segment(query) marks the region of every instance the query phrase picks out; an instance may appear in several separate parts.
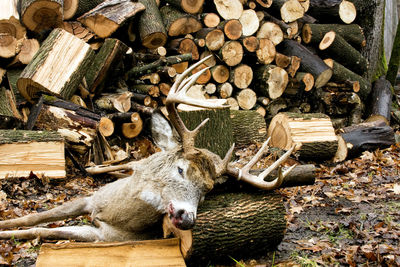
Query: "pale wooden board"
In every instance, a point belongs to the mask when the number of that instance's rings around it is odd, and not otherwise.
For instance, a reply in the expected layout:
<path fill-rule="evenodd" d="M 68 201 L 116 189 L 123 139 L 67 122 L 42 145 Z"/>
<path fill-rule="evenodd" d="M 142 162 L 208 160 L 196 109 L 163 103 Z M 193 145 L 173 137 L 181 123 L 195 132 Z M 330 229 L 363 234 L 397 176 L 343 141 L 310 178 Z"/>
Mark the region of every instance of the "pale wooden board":
<path fill-rule="evenodd" d="M 163 266 L 186 266 L 180 250 L 179 239 L 175 238 L 167 239 L 108 243 L 77 243 L 55 244 L 42 244 L 36 264 L 37 267 L 70 267 L 72 266 L 77 267 L 82 266 L 111 267 L 136 266 L 140 267 Z"/>

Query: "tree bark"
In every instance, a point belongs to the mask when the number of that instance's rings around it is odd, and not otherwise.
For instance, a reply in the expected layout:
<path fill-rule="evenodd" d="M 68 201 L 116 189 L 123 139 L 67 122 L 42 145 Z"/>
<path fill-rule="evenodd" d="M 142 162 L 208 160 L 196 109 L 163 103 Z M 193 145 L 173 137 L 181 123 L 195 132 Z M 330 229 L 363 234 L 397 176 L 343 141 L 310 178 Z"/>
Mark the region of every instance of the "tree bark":
<path fill-rule="evenodd" d="M 272 250 L 280 243 L 284 235 L 286 227 L 285 211 L 281 197 L 274 193 L 255 192 L 249 193 L 236 193 L 209 194 L 204 202 L 199 206 L 197 218 L 195 227 L 190 231 L 182 231 L 178 230 L 172 226 L 168 219 L 164 220 L 164 235 L 168 235 L 172 232 L 177 236 L 181 237 L 181 249 L 185 258 L 189 259 L 189 264 L 204 264 L 212 260 L 213 262 L 230 261 L 229 255 L 234 255 L 235 259 L 252 258 L 265 254 L 265 251 Z"/>
<path fill-rule="evenodd" d="M 254 110 L 230 110 L 230 117 L 232 124 L 233 135 L 235 144 L 235 147 L 246 147 L 252 144 L 262 143 L 266 140 L 267 128 L 266 123 L 263 117 Z"/>
<path fill-rule="evenodd" d="M 38 92 L 46 92 L 68 100 L 73 95 L 77 88 L 94 57 L 94 53 L 90 46 L 75 36 L 61 29 L 54 29 L 41 46 L 39 50 L 34 57 L 21 74 L 17 82 L 18 89 L 27 100 L 33 102 L 32 98 L 37 97 Z M 67 43 L 69 47 L 68 51 L 64 48 Z"/>
<path fill-rule="evenodd" d="M 398 23 L 397 28 L 396 35 L 394 41 L 391 55 L 386 76 L 387 80 L 394 86 L 395 84 L 400 65 L 400 23 Z"/>
<path fill-rule="evenodd" d="M 281 53 L 291 56 L 296 56 L 301 58 L 301 69 L 305 72 L 309 72 L 314 76 L 315 82 L 315 87 L 319 88 L 325 85 L 330 79 L 332 75 L 332 70 L 323 62 L 321 58 L 313 54 L 306 48 L 302 45 L 297 43 L 296 41 L 285 39 L 279 46 Z"/>
<path fill-rule="evenodd" d="M 165 27 L 163 23 L 163 19 L 157 5 L 155 0 L 140 0 L 139 2 L 143 4 L 146 8 L 144 12 L 141 15 L 139 21 L 139 32 L 142 45 L 150 49 L 156 48 L 160 46 L 164 46 L 167 40 L 167 33 Z"/>
<path fill-rule="evenodd" d="M 368 119 L 366 121 L 382 120 L 388 125 L 390 125 L 391 110 L 392 104 L 392 93 L 390 81 L 386 80 L 383 75 L 379 80 L 376 81 L 371 92 L 370 103 L 371 110 L 367 112 L 370 114 Z"/>
<path fill-rule="evenodd" d="M 327 0 L 329 1 L 321 0 L 310 0 L 310 7 L 308 13 L 312 16 L 319 19 L 320 21 L 329 22 L 336 21 L 334 22 L 339 22 L 339 19 L 345 23 L 348 24 L 352 23 L 355 19 L 357 15 L 357 11 L 355 6 L 352 2 L 344 0 Z"/>
<path fill-rule="evenodd" d="M 103 2 L 105 2 L 105 0 L 64 0 L 64 13 L 63 11 L 64 16 L 64 20 L 67 20 L 78 17 L 87 12 L 91 10 Z"/>

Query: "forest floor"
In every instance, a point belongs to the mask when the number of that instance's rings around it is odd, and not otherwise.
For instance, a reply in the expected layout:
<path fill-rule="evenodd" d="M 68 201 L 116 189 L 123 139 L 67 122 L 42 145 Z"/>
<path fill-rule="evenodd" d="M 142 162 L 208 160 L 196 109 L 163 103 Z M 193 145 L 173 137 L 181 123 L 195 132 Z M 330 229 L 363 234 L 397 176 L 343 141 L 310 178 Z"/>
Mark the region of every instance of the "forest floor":
<path fill-rule="evenodd" d="M 236 266 L 396 266 L 400 266 L 400 145 L 386 149 L 363 153 L 360 157 L 332 166 L 318 164 L 317 180 L 314 185 L 279 189 L 284 198 L 287 211 L 288 226 L 284 239 L 275 251 L 260 259 L 241 261 Z M 21 216 L 34 211 L 40 212 L 82 195 L 88 195 L 102 185 L 110 181 L 105 179 L 83 178 L 73 175 L 63 181 L 48 181 L 44 178 L 33 177 L 0 181 L 0 215 L 2 219 Z M 41 243 L 39 239 L 27 241 L 13 240 L 0 241 L 0 265 L 34 266 Z M 48 224 L 49 228 L 73 224 L 87 224 L 90 219 L 87 215 L 74 219 Z"/>

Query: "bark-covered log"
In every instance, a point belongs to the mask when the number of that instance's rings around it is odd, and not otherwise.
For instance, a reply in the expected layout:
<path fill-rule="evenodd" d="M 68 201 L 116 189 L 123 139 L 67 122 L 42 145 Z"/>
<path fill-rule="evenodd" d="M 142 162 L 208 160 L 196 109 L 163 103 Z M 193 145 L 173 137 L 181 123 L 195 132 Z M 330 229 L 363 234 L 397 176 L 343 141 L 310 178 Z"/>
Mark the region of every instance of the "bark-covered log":
<path fill-rule="evenodd" d="M 141 132 L 143 128 L 143 123 L 142 119 L 139 114 L 139 113 L 136 112 L 131 115 L 131 122 L 122 123 L 121 131 L 123 135 L 127 138 L 133 138 L 139 135 Z"/>
<path fill-rule="evenodd" d="M 235 145 L 235 147 L 245 147 L 251 144 L 262 143 L 266 140 L 267 128 L 266 123 L 263 117 L 254 110 L 230 110 L 230 117 L 232 125 L 233 134 Z"/>
<path fill-rule="evenodd" d="M 191 53 L 192 55 L 192 59 L 194 60 L 198 60 L 200 58 L 198 48 L 194 40 L 189 38 L 176 38 L 178 39 L 174 39 L 169 42 L 167 47 L 171 50 L 179 53 L 180 54 L 184 54 Z"/>
<path fill-rule="evenodd" d="M 39 42 L 35 39 L 23 39 L 21 43 L 20 51 L 19 52 L 14 59 L 14 61 L 9 65 L 12 66 L 20 64 L 25 65 L 29 64 L 32 59 L 37 52 L 39 50 L 40 46 Z"/>
<path fill-rule="evenodd" d="M 44 30 L 48 30 L 52 28 L 60 27 L 62 25 L 63 15 L 63 0 L 20 0 L 20 18 L 23 24 L 30 30 L 38 33 Z"/>
<path fill-rule="evenodd" d="M 309 72 L 314 76 L 315 80 L 315 86 L 318 88 L 324 86 L 330 79 L 332 75 L 332 70 L 323 62 L 321 58 L 311 53 L 307 48 L 302 45 L 297 43 L 296 41 L 285 39 L 279 46 L 278 50 L 287 55 L 292 56 L 296 56 L 301 58 L 301 69 L 305 72 Z"/>
<path fill-rule="evenodd" d="M 81 39 L 86 42 L 87 42 L 92 39 L 95 35 L 94 33 L 93 33 L 81 24 L 80 22 L 76 21 L 64 21 L 63 24 L 63 29 Z"/>
<path fill-rule="evenodd" d="M 313 113 L 305 114 L 284 112 L 286 113 L 280 113 L 273 118 L 268 129 L 268 136 L 271 137 L 270 146 L 278 147 L 287 150 L 294 146 L 295 146 L 295 152 L 299 157 L 306 158 L 311 158 L 319 160 L 333 158 L 337 150 L 338 142 L 331 120 L 327 115 L 320 113 Z"/>
<path fill-rule="evenodd" d="M 252 52 L 256 52 L 259 47 L 259 39 L 257 37 L 253 36 L 249 36 L 241 39 L 242 43 L 243 46 L 245 50 L 252 53 Z"/>
<path fill-rule="evenodd" d="M 34 57 L 21 74 L 17 82 L 18 89 L 25 98 L 29 101 L 36 97 L 39 92 L 46 92 L 60 97 L 65 99 L 69 99 L 73 95 L 77 88 L 94 57 L 94 53 L 88 44 L 71 34 L 61 29 L 54 29 L 43 43 Z M 68 44 L 69 49 L 65 49 L 66 44 Z"/>
<path fill-rule="evenodd" d="M 0 129 L 22 128 L 23 126 L 22 116 L 21 115 L 17 108 L 16 101 L 13 93 L 12 90 L 9 90 L 3 87 L 0 87 Z"/>
<path fill-rule="evenodd" d="M 358 81 L 360 86 L 358 94 L 359 94 L 361 98 L 365 101 L 368 97 L 371 91 L 372 86 L 370 82 L 366 79 L 350 70 L 345 67 L 339 63 L 331 59 L 325 59 L 324 62 L 333 70 L 332 79 L 334 81 L 339 82 Z"/>
<path fill-rule="evenodd" d="M 339 142 L 339 146 L 337 155 L 335 157 L 335 161 L 339 162 L 359 155 L 365 150 L 371 151 L 375 150 L 379 148 L 385 148 L 390 146 L 395 143 L 395 138 L 393 129 L 384 122 L 382 121 L 375 121 L 377 122 L 362 123 L 354 125 L 344 128 L 340 129 L 340 137 L 342 138 L 342 142 Z"/>
<path fill-rule="evenodd" d="M 68 20 L 74 18 L 74 17 L 78 17 L 94 8 L 98 5 L 105 1 L 106 0 L 64 0 L 63 11 L 63 18 L 64 20 Z"/>
<path fill-rule="evenodd" d="M 315 44 L 320 43 L 326 33 L 330 31 L 334 31 L 338 34 L 342 36 L 345 40 L 355 47 L 359 48 L 366 46 L 366 41 L 363 30 L 359 25 L 355 24 L 344 25 L 342 24 L 305 24 L 302 29 L 302 40 L 307 44 Z"/>
<path fill-rule="evenodd" d="M 256 89 L 262 96 L 266 96 L 271 99 L 275 99 L 281 96 L 286 88 L 289 78 L 287 72 L 283 69 L 279 67 L 272 65 L 262 65 L 254 70 L 254 77 L 255 81 Z"/>
<path fill-rule="evenodd" d="M 367 71 L 368 67 L 368 63 L 366 59 L 342 37 L 338 34 L 333 31 L 330 31 L 324 35 L 324 37 L 321 41 L 319 45 L 319 49 L 325 52 L 332 57 L 337 61 L 353 71 L 361 75 Z"/>
<path fill-rule="evenodd" d="M 387 125 L 390 125 L 391 110 L 392 104 L 392 93 L 390 81 L 386 80 L 383 75 L 381 78 L 376 81 L 372 89 L 370 100 L 370 106 L 368 106 L 372 109 L 367 111 L 370 116 L 366 121 L 382 120 L 386 122 Z"/>
<path fill-rule="evenodd" d="M 100 93 L 100 90 L 96 90 L 106 79 L 110 79 L 109 74 L 110 76 L 111 71 L 115 71 L 116 65 L 121 62 L 124 56 L 128 49 L 126 45 L 117 39 L 111 38 L 105 39 L 105 41 L 100 50 L 96 55 L 90 67 L 87 71 L 85 77 L 87 85 L 88 90 L 93 93 L 96 91 L 96 93 Z"/>
<path fill-rule="evenodd" d="M 220 17 L 215 13 L 205 13 L 201 14 L 201 17 L 204 25 L 209 28 L 214 28 L 218 26 L 220 22 Z"/>
<path fill-rule="evenodd" d="M 14 130 L 0 130 L 0 179 L 8 178 L 29 177 L 32 172 L 37 175 L 52 178 L 65 178 L 66 172 L 65 168 L 64 147 L 64 141 L 62 136 L 58 132 L 36 131 Z"/>
<path fill-rule="evenodd" d="M 276 24 L 281 28 L 282 32 L 286 34 L 286 35 L 290 37 L 291 36 L 294 34 L 295 34 L 292 30 L 291 26 L 283 21 L 278 19 L 274 16 L 265 11 L 261 11 L 264 18 Z"/>
<path fill-rule="evenodd" d="M 308 13 L 312 16 L 319 19 L 320 21 L 329 22 L 335 21 L 339 23 L 339 19 L 345 23 L 348 24 L 352 23 L 356 18 L 357 14 L 356 6 L 351 1 L 341 0 L 310 0 L 310 7 Z"/>
<path fill-rule="evenodd" d="M 124 112 L 128 112 L 130 110 L 131 106 L 131 98 L 133 95 L 133 93 L 128 91 L 126 92 L 114 94 L 107 94 L 103 95 L 96 100 L 95 103 L 97 107 L 104 110 Z"/>
<path fill-rule="evenodd" d="M 305 12 L 304 8 L 303 7 L 298 0 L 274 0 L 270 8 L 280 13 L 282 20 L 287 23 L 292 22 L 304 16 Z"/>
<path fill-rule="evenodd" d="M 230 119 L 229 120 L 230 113 L 228 109 L 218 110 L 205 110 L 201 110 L 181 111 L 179 113 L 188 129 L 192 130 L 200 124 L 204 120 L 209 117 L 209 120 L 205 126 L 202 129 L 196 138 L 195 142 L 195 146 L 200 148 L 204 148 L 208 149 L 223 158 L 233 143 L 232 127 Z"/>
<path fill-rule="evenodd" d="M 220 84 L 217 86 L 217 90 L 219 94 L 219 95 L 222 99 L 226 99 L 231 97 L 233 92 L 233 87 L 231 83 L 227 82 Z M 237 101 L 236 100 L 236 105 L 238 105 Z"/>
<path fill-rule="evenodd" d="M 390 59 L 386 76 L 387 80 L 394 86 L 395 84 L 400 65 L 400 23 L 398 23 L 397 28 L 396 35 L 394 41 L 391 55 Z"/>
<path fill-rule="evenodd" d="M 166 30 L 169 36 L 176 36 L 188 34 L 196 32 L 202 28 L 201 22 L 195 17 L 189 14 L 181 12 L 171 6 L 163 6 L 160 10 L 161 16 Z"/>
<path fill-rule="evenodd" d="M 123 1 L 116 3 L 111 0 L 106 0 L 106 1 L 97 6 L 93 9 L 79 17 L 77 20 L 83 24 L 100 37 L 103 38 L 109 37 L 113 33 L 126 21 L 145 9 L 146 8 L 142 3 L 138 2 L 127 1 Z"/>
<path fill-rule="evenodd" d="M 173 227 L 167 218 L 164 219 L 164 235 L 168 235 L 172 232 L 177 236 L 181 237 L 181 249 L 184 257 L 188 259 L 190 264 L 205 264 L 212 260 L 213 262 L 230 261 L 229 255 L 234 255 L 234 258 L 238 260 L 248 258 L 253 258 L 265 254 L 266 251 L 273 250 L 281 241 L 286 230 L 285 210 L 283 204 L 281 196 L 275 193 L 255 192 L 247 193 L 239 192 L 231 193 L 209 194 L 203 203 L 199 206 L 195 228 L 189 231 L 180 231 Z"/>
<path fill-rule="evenodd" d="M 155 0 L 140 0 L 139 2 L 143 4 L 146 8 L 144 12 L 141 15 L 139 21 L 139 32 L 141 41 L 143 46 L 152 49 L 156 48 L 160 46 L 164 46 L 167 40 L 167 35 L 166 31 L 161 14 L 159 10 Z"/>

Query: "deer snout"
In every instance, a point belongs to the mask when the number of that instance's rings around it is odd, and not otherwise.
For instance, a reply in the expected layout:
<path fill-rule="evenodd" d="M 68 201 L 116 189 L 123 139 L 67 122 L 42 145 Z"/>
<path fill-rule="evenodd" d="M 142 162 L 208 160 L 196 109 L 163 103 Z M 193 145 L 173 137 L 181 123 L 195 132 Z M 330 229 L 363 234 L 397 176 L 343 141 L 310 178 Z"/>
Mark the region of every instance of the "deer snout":
<path fill-rule="evenodd" d="M 168 209 L 168 211 L 169 217 L 173 225 L 179 229 L 184 230 L 192 229 L 194 227 L 195 221 L 195 212 L 189 211 L 190 210 L 183 208 L 185 207 L 174 206 L 174 204 L 170 202 Z"/>

